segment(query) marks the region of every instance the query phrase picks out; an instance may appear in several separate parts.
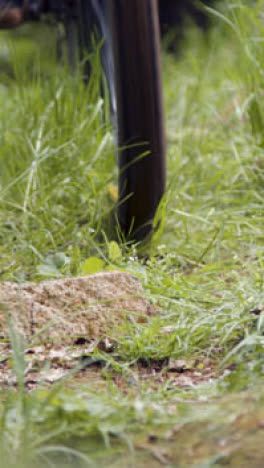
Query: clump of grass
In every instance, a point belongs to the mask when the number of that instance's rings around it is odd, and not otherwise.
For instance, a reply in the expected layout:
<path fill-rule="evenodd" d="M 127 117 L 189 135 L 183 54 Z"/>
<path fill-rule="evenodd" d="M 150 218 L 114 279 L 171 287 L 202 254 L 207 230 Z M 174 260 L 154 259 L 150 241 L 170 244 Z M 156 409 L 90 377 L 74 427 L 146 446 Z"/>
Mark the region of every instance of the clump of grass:
<path fill-rule="evenodd" d="M 1 142 L 1 241 L 1 266 L 12 265 L 6 276 L 12 279 L 33 277 L 36 266 L 49 252 L 67 251 L 76 245 L 80 246 L 87 256 L 94 250 L 93 240 L 103 228 L 103 224 L 114 205 L 108 193 L 108 188 L 115 178 L 114 146 L 110 126 L 106 123 L 104 104 L 99 94 L 100 70 L 98 52 L 93 59 L 93 71 L 88 88 L 83 84 L 79 74 L 71 77 L 61 69 L 52 67 L 52 73 L 47 77 L 41 69 L 25 82 L 21 77 L 24 73 L 17 74 L 16 68 L 24 66 L 18 60 L 20 44 L 13 43 L 11 57 L 15 62 L 15 80 L 10 87 L 2 89 L 1 104 L 2 121 Z M 41 62 L 39 56 L 37 68 Z M 14 104 L 10 110 L 10 101 Z"/>

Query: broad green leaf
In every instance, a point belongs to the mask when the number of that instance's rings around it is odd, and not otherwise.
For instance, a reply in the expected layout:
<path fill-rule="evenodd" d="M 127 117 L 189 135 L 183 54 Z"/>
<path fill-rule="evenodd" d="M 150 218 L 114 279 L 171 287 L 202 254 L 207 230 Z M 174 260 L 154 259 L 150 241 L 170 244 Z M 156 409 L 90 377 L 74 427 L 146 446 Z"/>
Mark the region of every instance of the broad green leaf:
<path fill-rule="evenodd" d="M 70 258 L 67 256 L 62 252 L 59 252 L 55 254 L 52 259 L 53 260 L 53 264 L 58 268 L 61 268 L 70 263 Z"/>
<path fill-rule="evenodd" d="M 56 277 L 61 276 L 60 272 L 59 271 L 56 267 L 57 266 L 46 264 L 42 264 L 37 266 L 37 271 L 39 275 L 43 276 Z"/>
<path fill-rule="evenodd" d="M 122 253 L 120 248 L 116 241 L 112 241 L 108 243 L 108 254 L 110 261 L 115 262 L 116 262 L 120 261 L 122 257 Z"/>
<path fill-rule="evenodd" d="M 93 274 L 101 271 L 104 269 L 105 263 L 103 260 L 97 257 L 89 257 L 89 258 L 85 260 L 81 267 L 81 274 Z"/>

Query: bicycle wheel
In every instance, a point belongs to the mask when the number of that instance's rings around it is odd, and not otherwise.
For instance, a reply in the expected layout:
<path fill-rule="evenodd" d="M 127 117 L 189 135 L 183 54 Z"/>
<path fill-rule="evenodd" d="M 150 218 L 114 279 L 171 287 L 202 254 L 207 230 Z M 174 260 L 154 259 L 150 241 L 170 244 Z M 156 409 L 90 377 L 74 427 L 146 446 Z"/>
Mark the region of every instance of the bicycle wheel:
<path fill-rule="evenodd" d="M 95 24 L 100 33 L 105 39 L 102 52 L 102 59 L 110 91 L 112 111 L 117 113 L 117 124 L 119 163 L 119 197 L 118 218 L 120 227 L 125 235 L 135 240 L 143 239 L 151 230 L 154 216 L 165 189 L 165 143 L 163 123 L 163 113 L 158 12 L 157 0 L 90 0 L 78 0 L 79 15 L 80 19 L 79 24 L 82 31 L 82 47 L 90 48 L 91 32 Z M 113 86 L 115 81 L 115 90 Z"/>
<path fill-rule="evenodd" d="M 110 0 L 111 10 L 117 101 L 118 141 L 120 150 L 119 157 L 119 194 L 120 198 L 119 219 L 121 227 L 126 234 L 131 233 L 133 238 L 140 239 L 149 233 L 154 215 L 165 189 L 165 143 L 163 123 L 163 113 L 158 12 L 157 0 Z M 147 152 L 147 156 L 139 157 Z"/>
<path fill-rule="evenodd" d="M 79 35 L 80 57 L 83 62 L 84 59 L 84 75 L 85 81 L 89 81 L 90 71 L 90 63 L 85 58 L 87 52 L 92 52 L 94 47 L 93 34 L 99 43 L 102 39 L 101 54 L 101 59 L 106 78 L 110 96 L 110 110 L 113 122 L 115 120 L 114 116 L 116 111 L 114 81 L 114 68 L 112 46 L 110 36 L 109 5 L 108 0 L 77 0 L 76 7 L 76 13 Z M 104 87 L 102 85 L 102 95 L 104 91 Z"/>

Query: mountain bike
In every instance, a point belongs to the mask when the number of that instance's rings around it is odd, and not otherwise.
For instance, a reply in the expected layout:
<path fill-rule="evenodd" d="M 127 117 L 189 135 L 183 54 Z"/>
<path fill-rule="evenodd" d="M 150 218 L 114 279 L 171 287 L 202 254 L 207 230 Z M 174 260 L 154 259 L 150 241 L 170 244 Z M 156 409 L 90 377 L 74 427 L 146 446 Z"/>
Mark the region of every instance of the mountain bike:
<path fill-rule="evenodd" d="M 152 230 L 154 217 L 165 190 L 165 145 L 160 56 L 160 44 L 157 0 L 0 0 L 0 17 L 5 7 L 7 12 L 14 8 L 23 7 L 23 17 L 29 20 L 40 21 L 45 14 L 53 15 L 58 23 L 63 23 L 66 37 L 69 64 L 73 70 L 79 55 L 83 60 L 87 53 L 94 45 L 92 39 L 94 30 L 103 40 L 101 54 L 103 67 L 107 80 L 109 90 L 111 114 L 116 127 L 119 175 L 118 224 L 126 237 L 135 240 L 144 239 Z M 85 62 L 84 77 L 89 80 L 89 63 Z"/>

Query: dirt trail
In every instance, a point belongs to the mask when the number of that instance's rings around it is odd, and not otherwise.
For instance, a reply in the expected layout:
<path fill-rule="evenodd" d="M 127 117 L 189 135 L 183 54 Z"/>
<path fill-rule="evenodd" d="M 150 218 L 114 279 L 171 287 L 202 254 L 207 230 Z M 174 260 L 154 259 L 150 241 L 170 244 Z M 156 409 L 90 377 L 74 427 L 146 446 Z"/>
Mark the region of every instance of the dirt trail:
<path fill-rule="evenodd" d="M 144 296 L 143 288 L 138 280 L 129 274 L 118 272 L 109 272 L 83 277 L 18 285 L 13 283 L 0 283 L 0 386 L 4 388 L 17 385 L 10 368 L 9 357 L 11 353 L 8 331 L 8 321 L 24 338 L 26 343 L 25 356 L 27 367 L 25 374 L 25 383 L 28 389 L 35 388 L 40 380 L 48 385 L 61 379 L 83 359 L 92 354 L 95 347 L 111 352 L 114 347 L 114 335 L 129 321 L 147 322 L 155 312 Z M 187 420 L 179 418 L 179 425 L 172 427 L 151 429 L 141 428 L 145 432 L 131 435 L 135 448 L 134 454 L 129 453 L 123 454 L 126 449 L 122 448 L 117 456 L 108 457 L 102 460 L 102 465 L 116 468 L 120 467 L 154 468 L 162 466 L 182 468 L 220 466 L 260 468 L 264 467 L 264 394 L 262 388 L 251 391 L 229 395 L 221 399 L 206 403 L 196 402 L 184 403 L 191 413 L 191 417 Z M 207 362 L 202 369 L 199 363 L 176 360 L 169 360 L 165 362 L 153 362 L 149 367 L 139 362 L 131 369 L 138 380 L 139 386 L 147 382 L 152 392 L 166 379 L 170 379 L 171 387 L 190 387 L 217 378 L 213 363 Z M 95 362 L 74 375 L 67 383 L 70 389 L 89 381 L 90 387 L 105 390 L 105 382 L 100 362 Z M 125 393 L 130 392 L 126 378 L 113 372 L 113 382 Z M 47 360 L 50 364 L 47 375 L 43 374 Z M 179 410 L 175 401 L 175 411 Z"/>

